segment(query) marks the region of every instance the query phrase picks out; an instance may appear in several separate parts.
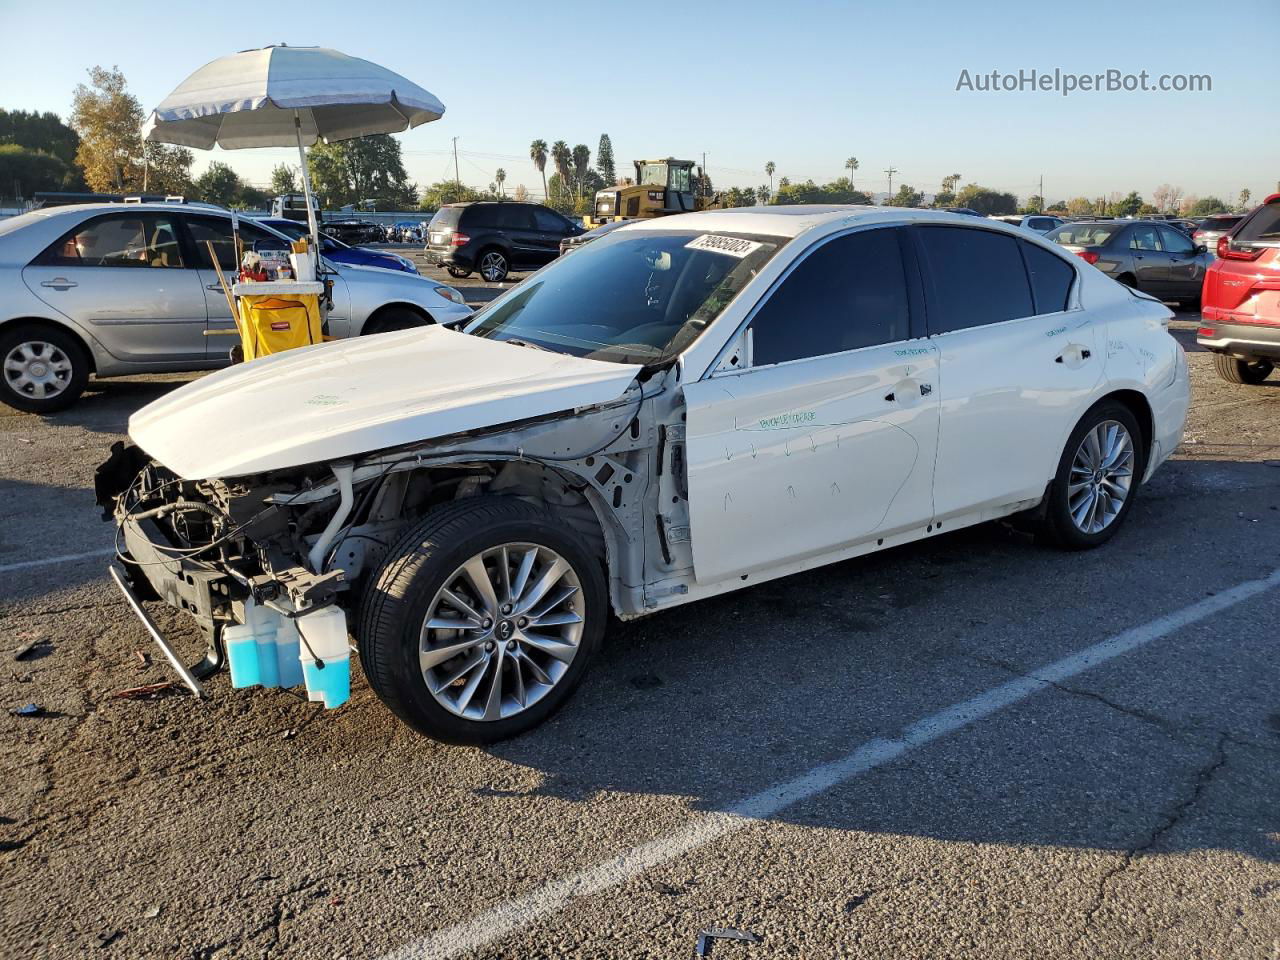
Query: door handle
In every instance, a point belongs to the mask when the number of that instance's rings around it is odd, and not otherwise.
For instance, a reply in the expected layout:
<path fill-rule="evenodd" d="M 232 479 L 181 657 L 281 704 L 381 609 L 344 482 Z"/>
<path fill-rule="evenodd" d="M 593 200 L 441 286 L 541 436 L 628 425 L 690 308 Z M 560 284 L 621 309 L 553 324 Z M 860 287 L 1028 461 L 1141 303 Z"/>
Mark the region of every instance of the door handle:
<path fill-rule="evenodd" d="M 927 396 L 931 394 L 932 390 L 932 385 L 927 383 L 921 383 L 919 388 L 921 396 Z"/>
<path fill-rule="evenodd" d="M 895 392 L 890 392 L 886 394 L 884 398 L 886 402 L 893 402 L 896 400 L 896 396 Z"/>
<path fill-rule="evenodd" d="M 41 282 L 42 287 L 64 290 L 78 286 L 78 284 L 65 278 L 60 277 Z"/>
<path fill-rule="evenodd" d="M 206 284 L 205 289 L 216 292 L 221 292 L 223 288 L 219 283 L 212 283 Z"/>

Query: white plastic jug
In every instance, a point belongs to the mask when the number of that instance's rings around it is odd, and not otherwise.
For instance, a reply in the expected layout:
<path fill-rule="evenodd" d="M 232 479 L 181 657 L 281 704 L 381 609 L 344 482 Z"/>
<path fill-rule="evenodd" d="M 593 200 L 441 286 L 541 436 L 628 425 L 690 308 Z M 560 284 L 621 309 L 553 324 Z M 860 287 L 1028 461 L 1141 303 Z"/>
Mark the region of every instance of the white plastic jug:
<path fill-rule="evenodd" d="M 327 708 L 334 708 L 346 702 L 350 692 L 350 652 L 345 612 L 337 606 L 330 606 L 299 617 L 293 621 L 301 636 L 299 654 L 309 700 L 323 702 Z"/>

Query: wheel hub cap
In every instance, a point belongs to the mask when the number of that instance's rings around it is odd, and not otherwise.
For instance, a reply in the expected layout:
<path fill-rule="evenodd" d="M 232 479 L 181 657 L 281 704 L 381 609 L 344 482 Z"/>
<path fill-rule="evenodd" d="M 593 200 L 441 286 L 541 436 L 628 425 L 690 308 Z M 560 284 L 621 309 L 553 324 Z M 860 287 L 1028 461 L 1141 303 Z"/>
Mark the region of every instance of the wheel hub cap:
<path fill-rule="evenodd" d="M 537 544 L 511 543 L 487 549 L 464 563 L 448 577 L 430 604 L 420 632 L 419 663 L 426 685 L 437 702 L 455 715 L 471 720 L 492 721 L 514 716 L 541 700 L 559 683 L 576 656 L 584 628 L 583 617 L 574 610 L 574 600 L 582 585 L 572 567 L 557 552 Z"/>
<path fill-rule="evenodd" d="M 10 388 L 21 395 L 37 399 L 47 399 L 57 396 L 65 390 L 71 381 L 72 367 L 70 358 L 56 345 L 43 341 L 29 341 L 18 344 L 12 348 L 3 360 L 3 374 Z"/>
<path fill-rule="evenodd" d="M 1093 427 L 1082 440 L 1073 460 L 1068 480 L 1068 507 L 1074 524 L 1082 533 L 1095 534 L 1107 528 L 1122 511 L 1130 493 L 1134 463 L 1134 446 L 1126 428 L 1119 421 L 1107 420 Z"/>

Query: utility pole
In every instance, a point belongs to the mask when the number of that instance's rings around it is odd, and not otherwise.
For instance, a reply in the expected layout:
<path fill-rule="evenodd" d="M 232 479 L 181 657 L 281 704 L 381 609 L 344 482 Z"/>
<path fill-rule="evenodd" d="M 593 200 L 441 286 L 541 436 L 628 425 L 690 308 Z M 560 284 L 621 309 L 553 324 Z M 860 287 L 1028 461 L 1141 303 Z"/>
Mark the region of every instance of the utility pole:
<path fill-rule="evenodd" d="M 888 189 L 890 200 L 893 198 L 892 183 L 893 175 L 899 171 L 891 165 L 891 166 L 884 171 L 888 177 Z"/>
<path fill-rule="evenodd" d="M 452 139 L 454 160 L 455 164 L 455 184 L 460 194 L 461 190 L 460 177 L 458 163 L 457 148 L 456 144 L 458 137 L 454 136 Z"/>
<path fill-rule="evenodd" d="M 1043 189 L 1043 174 L 1041 174 L 1039 178 L 1039 208 L 1038 212 L 1043 214 L 1045 209 L 1045 199 Z"/>

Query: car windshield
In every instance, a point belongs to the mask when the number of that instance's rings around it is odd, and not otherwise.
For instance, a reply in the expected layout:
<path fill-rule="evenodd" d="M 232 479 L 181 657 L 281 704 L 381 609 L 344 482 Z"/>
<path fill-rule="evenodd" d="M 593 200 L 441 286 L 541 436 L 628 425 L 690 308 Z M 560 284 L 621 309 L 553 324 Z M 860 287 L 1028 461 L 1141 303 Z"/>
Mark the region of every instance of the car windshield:
<path fill-rule="evenodd" d="M 585 246 L 582 250 L 537 273 L 484 310 L 466 331 L 476 336 L 522 343 L 576 356 L 622 363 L 655 363 L 676 355 L 693 342 L 786 242 L 786 237 L 678 231 L 623 230 Z"/>
<path fill-rule="evenodd" d="M 1117 223 L 1081 222 L 1063 225 L 1046 233 L 1046 239 L 1065 245 L 1098 246 L 1105 245 L 1114 234 L 1123 226 Z"/>

